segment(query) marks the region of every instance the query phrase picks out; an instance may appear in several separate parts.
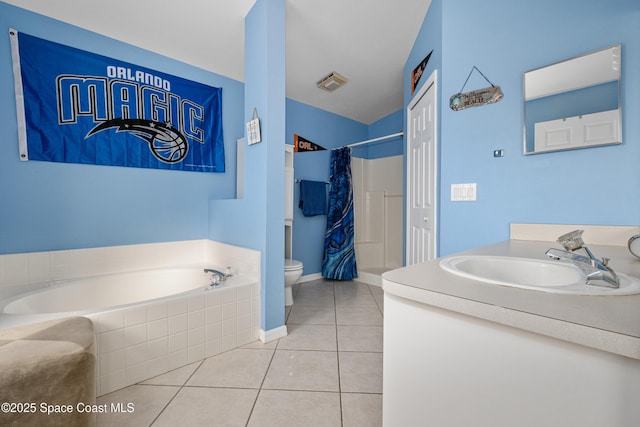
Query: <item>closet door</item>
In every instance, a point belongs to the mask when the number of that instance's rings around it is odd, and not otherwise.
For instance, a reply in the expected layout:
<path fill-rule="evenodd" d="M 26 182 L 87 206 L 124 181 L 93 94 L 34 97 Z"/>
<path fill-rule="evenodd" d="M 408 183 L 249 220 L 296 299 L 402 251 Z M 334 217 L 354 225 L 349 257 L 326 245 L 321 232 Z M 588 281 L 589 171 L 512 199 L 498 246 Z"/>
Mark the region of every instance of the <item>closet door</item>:
<path fill-rule="evenodd" d="M 408 106 L 407 167 L 407 206 L 406 265 L 432 260 L 436 257 L 436 175 L 437 126 L 436 117 L 436 72 L 435 70 Z"/>

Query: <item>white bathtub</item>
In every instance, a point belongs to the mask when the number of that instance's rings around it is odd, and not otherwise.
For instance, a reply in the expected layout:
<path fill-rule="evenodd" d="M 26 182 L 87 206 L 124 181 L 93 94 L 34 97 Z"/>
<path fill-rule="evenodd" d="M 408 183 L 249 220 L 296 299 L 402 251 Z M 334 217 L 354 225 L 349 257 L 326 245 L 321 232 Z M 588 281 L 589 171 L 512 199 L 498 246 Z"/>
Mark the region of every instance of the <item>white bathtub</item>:
<path fill-rule="evenodd" d="M 1 312 L 8 314 L 40 314 L 53 313 L 86 314 L 139 303 L 182 294 L 191 291 L 203 291 L 208 288 L 210 273 L 205 273 L 203 268 L 170 268 L 99 276 L 51 283 L 38 290 L 13 297 L 0 303 Z"/>
<path fill-rule="evenodd" d="M 259 334 L 260 292 L 257 279 L 251 276 L 234 275 L 215 288 L 209 286 L 211 273 L 204 273 L 203 268 L 172 268 L 113 274 L 56 282 L 43 285 L 37 290 L 17 295 L 0 302 L 0 323 L 24 324 L 53 318 L 80 315 L 90 318 L 94 324 L 97 341 L 97 395 L 102 395 L 256 340 Z"/>

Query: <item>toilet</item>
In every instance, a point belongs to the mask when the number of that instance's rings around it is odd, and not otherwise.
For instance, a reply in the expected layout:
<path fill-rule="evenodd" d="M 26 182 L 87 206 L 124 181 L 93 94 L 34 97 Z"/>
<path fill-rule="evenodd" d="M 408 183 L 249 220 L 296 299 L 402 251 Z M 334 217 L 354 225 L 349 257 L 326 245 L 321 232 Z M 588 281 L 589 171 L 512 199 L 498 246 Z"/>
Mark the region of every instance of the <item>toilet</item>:
<path fill-rule="evenodd" d="M 303 271 L 303 264 L 301 261 L 290 259 L 285 259 L 285 305 L 288 306 L 293 305 L 293 297 L 292 286 L 297 283 L 302 275 Z"/>
<path fill-rule="evenodd" d="M 303 262 L 293 259 L 293 242 L 294 192 L 294 183 L 293 158 L 294 150 L 293 145 L 286 144 L 285 149 L 285 222 L 284 233 L 285 237 L 284 242 L 285 274 L 284 282 L 285 288 L 285 306 L 289 306 L 293 305 L 293 295 L 292 286 L 296 284 L 303 274 Z"/>

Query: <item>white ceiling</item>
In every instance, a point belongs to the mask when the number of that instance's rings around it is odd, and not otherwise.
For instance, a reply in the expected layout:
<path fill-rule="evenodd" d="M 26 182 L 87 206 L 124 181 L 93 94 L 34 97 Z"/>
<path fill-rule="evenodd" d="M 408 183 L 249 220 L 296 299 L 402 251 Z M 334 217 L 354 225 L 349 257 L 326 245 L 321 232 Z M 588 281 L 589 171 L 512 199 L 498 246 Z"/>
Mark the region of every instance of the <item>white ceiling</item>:
<path fill-rule="evenodd" d="M 364 123 L 369 124 L 403 107 L 403 67 L 432 0 L 286 0 L 286 65 L 287 97 Z M 255 2 L 251 0 L 111 0 L 107 4 L 102 0 L 2 0 L 7 3 L 30 10 L 240 81 L 244 81 L 244 18 Z M 346 85 L 331 93 L 318 89 L 315 83 L 333 70 L 349 78 Z"/>

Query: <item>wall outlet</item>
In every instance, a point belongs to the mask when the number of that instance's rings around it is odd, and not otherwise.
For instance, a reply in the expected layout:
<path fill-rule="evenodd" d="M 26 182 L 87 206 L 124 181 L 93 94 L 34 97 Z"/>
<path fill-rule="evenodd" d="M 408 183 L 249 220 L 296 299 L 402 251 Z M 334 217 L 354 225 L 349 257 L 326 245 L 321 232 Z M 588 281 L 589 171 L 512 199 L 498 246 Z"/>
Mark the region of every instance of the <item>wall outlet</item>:
<path fill-rule="evenodd" d="M 465 183 L 463 184 L 451 184 L 451 201 L 477 201 L 477 183 Z"/>

